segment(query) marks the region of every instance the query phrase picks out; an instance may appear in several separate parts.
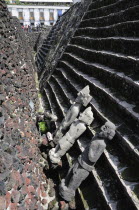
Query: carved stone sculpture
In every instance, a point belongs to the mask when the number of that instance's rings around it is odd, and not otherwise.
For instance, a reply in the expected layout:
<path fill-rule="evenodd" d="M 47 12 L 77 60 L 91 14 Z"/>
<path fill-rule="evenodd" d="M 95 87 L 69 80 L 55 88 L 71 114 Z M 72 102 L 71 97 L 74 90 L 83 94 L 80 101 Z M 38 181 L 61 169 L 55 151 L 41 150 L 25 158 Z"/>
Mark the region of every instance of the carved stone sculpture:
<path fill-rule="evenodd" d="M 110 122 L 106 122 L 101 128 L 101 132 L 95 135 L 95 136 L 91 141 L 91 143 L 87 146 L 83 152 L 79 157 L 77 161 L 74 163 L 72 167 L 69 171 L 65 179 L 63 179 L 60 185 L 59 190 L 61 197 L 67 201 L 71 201 L 75 194 L 76 189 L 79 187 L 83 180 L 85 180 L 89 174 L 92 170 L 96 162 L 100 157 L 104 151 L 105 147 L 106 147 L 105 140 L 110 140 L 114 137 L 115 133 L 115 129 L 116 129 L 114 124 Z"/>
<path fill-rule="evenodd" d="M 85 132 L 86 128 L 86 126 L 91 124 L 94 118 L 93 119 L 93 114 L 91 110 L 91 107 L 88 107 L 83 113 L 82 112 L 77 120 L 77 117 L 71 125 L 69 130 L 59 141 L 56 147 L 50 150 L 49 152 L 49 156 L 52 163 L 59 163 L 62 156 L 71 148 L 75 141 L 79 136 Z"/>
<path fill-rule="evenodd" d="M 52 141 L 53 139 L 53 135 L 49 132 L 48 131 L 46 135 L 48 140 L 48 141 Z"/>
<path fill-rule="evenodd" d="M 56 122 L 57 120 L 57 116 L 49 112 L 38 112 L 37 115 L 38 120 L 41 120 L 39 121 L 44 120 L 44 117 L 48 118 L 52 121 Z"/>
<path fill-rule="evenodd" d="M 78 94 L 78 96 L 73 104 L 70 108 L 62 122 L 60 126 L 57 130 L 54 138 L 54 142 L 56 143 L 61 139 L 63 135 L 63 131 L 67 129 L 71 124 L 78 116 L 81 108 L 82 106 L 86 107 L 91 100 L 92 98 L 89 93 L 90 93 L 89 86 L 86 86 L 85 88 L 81 90 Z"/>

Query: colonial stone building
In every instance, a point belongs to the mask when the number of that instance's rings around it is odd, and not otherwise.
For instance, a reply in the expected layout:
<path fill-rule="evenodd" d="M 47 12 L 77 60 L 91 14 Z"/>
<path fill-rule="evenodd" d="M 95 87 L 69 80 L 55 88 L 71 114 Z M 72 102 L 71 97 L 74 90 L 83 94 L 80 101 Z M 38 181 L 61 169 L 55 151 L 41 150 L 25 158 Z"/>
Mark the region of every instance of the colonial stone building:
<path fill-rule="evenodd" d="M 63 13 L 67 11 L 72 4 L 72 0 L 24 0 L 14 1 L 12 0 L 8 2 L 8 8 L 12 15 L 12 16 L 16 16 L 20 21 L 20 24 L 23 25 L 29 25 L 36 26 L 40 24 L 41 25 L 53 25 L 57 21 L 58 17 L 62 15 Z"/>

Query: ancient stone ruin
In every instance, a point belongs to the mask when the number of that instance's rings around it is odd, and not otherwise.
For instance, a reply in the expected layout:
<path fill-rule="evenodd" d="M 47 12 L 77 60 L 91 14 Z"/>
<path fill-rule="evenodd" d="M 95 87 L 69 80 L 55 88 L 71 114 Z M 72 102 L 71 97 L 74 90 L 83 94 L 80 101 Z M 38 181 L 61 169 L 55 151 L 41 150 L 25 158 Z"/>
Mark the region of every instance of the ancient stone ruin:
<path fill-rule="evenodd" d="M 36 124 L 35 116 L 38 109 L 37 89 L 35 83 L 35 67 L 33 64 L 33 59 L 29 45 L 23 33 L 18 24 L 14 25 L 15 21 L 10 16 L 4 1 L 0 1 L 0 75 L 1 78 L 0 83 L 0 209 L 3 210 L 8 209 L 12 210 L 21 209 L 47 209 L 49 201 L 53 200 L 54 196 L 53 187 L 49 188 L 54 183 L 47 179 L 43 170 L 44 166 L 43 163 L 44 161 L 40 153 L 38 146 L 40 140 L 40 136 L 37 129 Z M 43 138 L 43 144 L 47 144 L 47 140 Z"/>
<path fill-rule="evenodd" d="M 0 210 L 7 209 L 12 210 L 21 209 L 54 209 L 61 209 L 126 210 L 139 209 L 139 93 L 139 60 L 138 56 L 139 46 L 139 0 L 94 0 L 77 3 L 61 17 L 46 36 L 37 50 L 34 63 L 34 53 L 28 37 L 21 29 L 18 21 L 11 17 L 3 0 L 0 3 L 0 35 L 1 41 L 0 50 L 0 73 L 1 77 L 0 86 L 0 170 Z M 92 120 L 88 124 L 79 117 L 85 110 L 92 115 Z M 85 107 L 83 103 L 84 93 L 84 87 L 88 87 L 87 95 L 89 100 Z M 78 136 L 77 126 L 80 122 L 84 129 Z M 39 38 L 32 42 L 37 46 Z"/>

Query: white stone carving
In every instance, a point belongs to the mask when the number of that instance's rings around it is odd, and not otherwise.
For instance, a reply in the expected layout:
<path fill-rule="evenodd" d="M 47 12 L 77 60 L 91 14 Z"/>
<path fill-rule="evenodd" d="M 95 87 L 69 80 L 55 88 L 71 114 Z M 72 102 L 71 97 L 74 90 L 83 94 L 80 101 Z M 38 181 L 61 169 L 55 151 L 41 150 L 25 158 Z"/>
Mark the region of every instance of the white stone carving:
<path fill-rule="evenodd" d="M 48 141 L 52 141 L 53 139 L 53 135 L 49 132 L 48 131 L 46 135 L 48 140 Z"/>

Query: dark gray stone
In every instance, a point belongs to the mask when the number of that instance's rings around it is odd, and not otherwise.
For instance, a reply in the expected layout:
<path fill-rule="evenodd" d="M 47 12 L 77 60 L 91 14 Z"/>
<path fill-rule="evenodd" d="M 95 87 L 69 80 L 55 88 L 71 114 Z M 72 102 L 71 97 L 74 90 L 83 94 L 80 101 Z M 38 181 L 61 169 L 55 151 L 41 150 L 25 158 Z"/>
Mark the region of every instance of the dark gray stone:
<path fill-rule="evenodd" d="M 77 161 L 74 163 L 72 167 L 69 171 L 65 179 L 63 179 L 59 188 L 60 193 L 61 197 L 65 199 L 67 201 L 71 201 L 75 194 L 76 189 L 79 187 L 83 180 L 85 180 L 89 174 L 93 169 L 94 165 L 100 157 L 104 151 L 105 147 L 106 149 L 105 139 L 110 140 L 114 137 L 116 128 L 114 124 L 110 122 L 106 122 L 101 128 L 101 132 L 97 134 L 96 135 L 91 141 L 91 143 L 87 146 L 83 152 L 79 157 Z"/>

